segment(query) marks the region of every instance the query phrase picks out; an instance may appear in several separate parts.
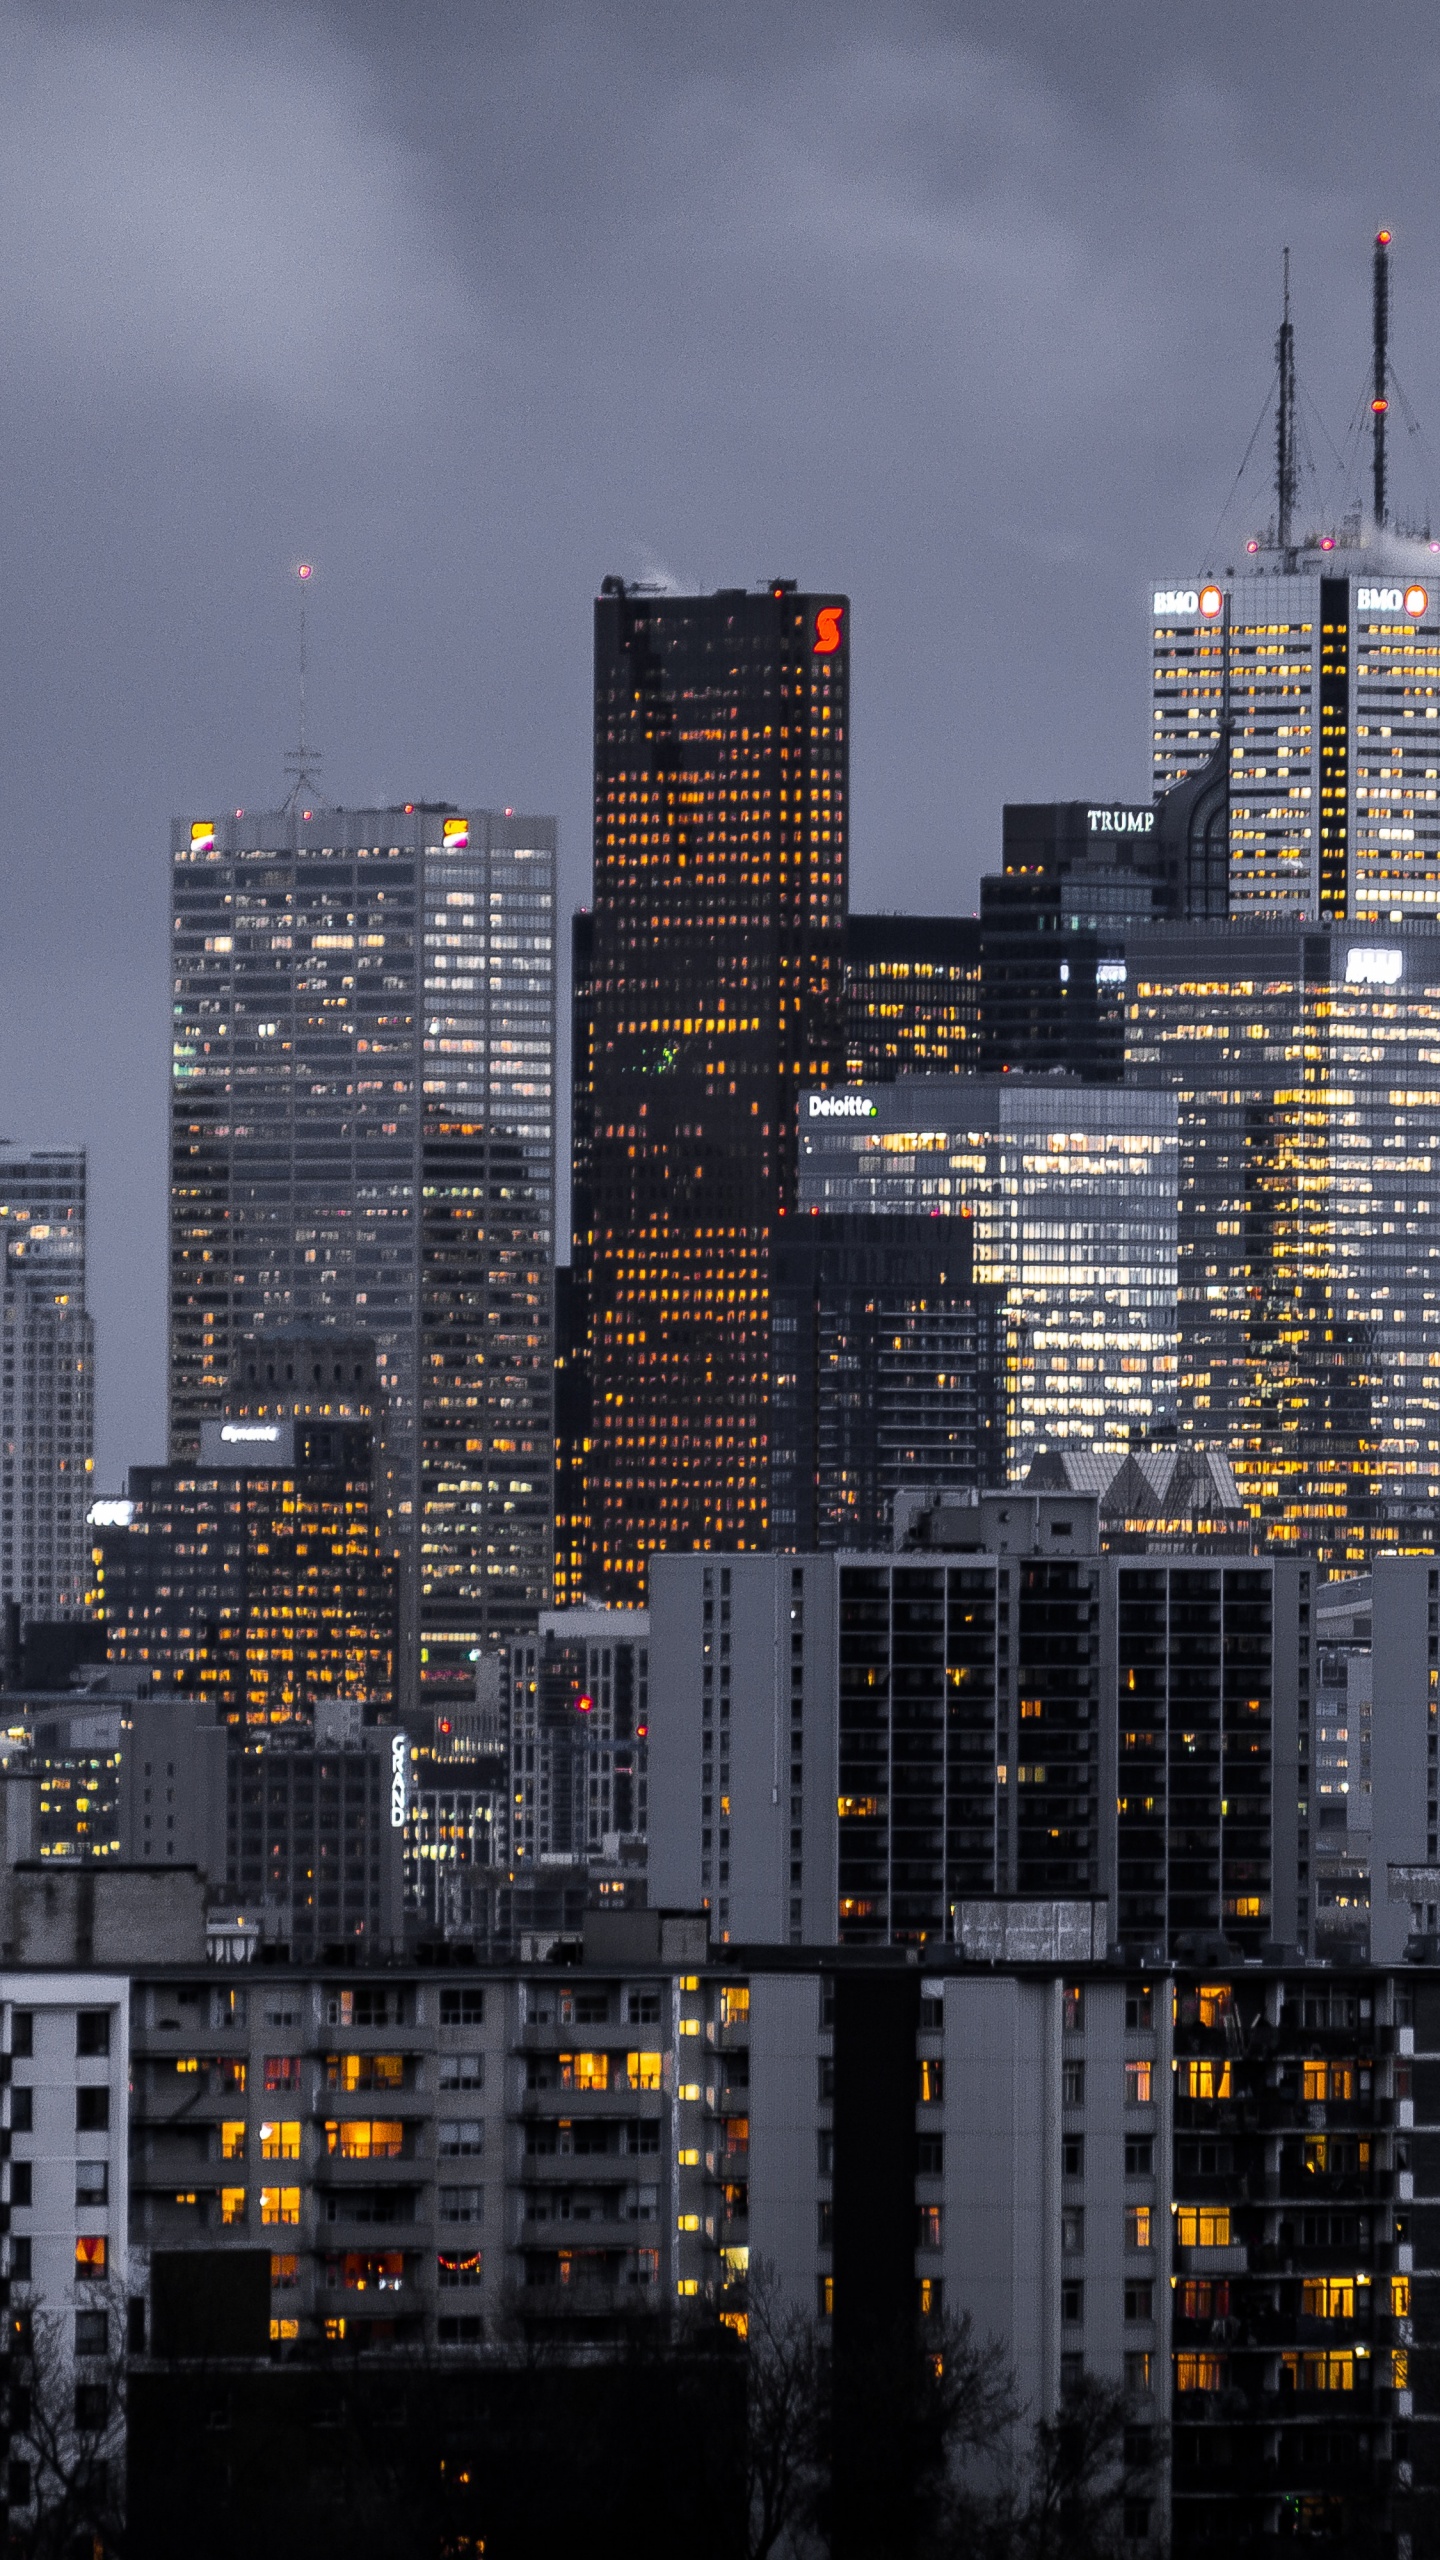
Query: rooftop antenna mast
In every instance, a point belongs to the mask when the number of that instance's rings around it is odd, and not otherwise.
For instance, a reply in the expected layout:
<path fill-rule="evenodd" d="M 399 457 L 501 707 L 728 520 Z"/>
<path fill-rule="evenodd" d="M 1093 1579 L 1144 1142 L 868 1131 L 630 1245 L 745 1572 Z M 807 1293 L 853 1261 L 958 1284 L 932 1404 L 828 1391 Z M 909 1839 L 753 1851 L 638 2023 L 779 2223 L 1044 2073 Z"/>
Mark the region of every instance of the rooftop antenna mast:
<path fill-rule="evenodd" d="M 297 565 L 296 574 L 299 591 L 299 647 L 298 744 L 285 756 L 285 773 L 292 786 L 284 804 L 286 811 L 292 812 L 303 796 L 320 798 L 319 768 L 322 760 L 319 751 L 308 745 L 306 735 L 306 601 L 309 582 L 314 575 L 312 563 L 304 562 Z"/>
<path fill-rule="evenodd" d="M 1277 408 L 1276 463 L 1277 535 L 1279 550 L 1287 553 L 1293 546 L 1293 520 L 1297 489 L 1298 464 L 1294 332 L 1290 316 L 1289 247 L 1283 251 L 1283 289 L 1282 318 L 1276 344 L 1279 389 Z"/>
<path fill-rule="evenodd" d="M 1373 518 L 1377 534 L 1387 526 L 1386 447 L 1385 438 L 1388 397 L 1389 254 L 1392 235 L 1385 229 L 1376 234 L 1373 256 L 1372 331 L 1373 343 L 1373 383 L 1371 407 L 1373 430 Z"/>

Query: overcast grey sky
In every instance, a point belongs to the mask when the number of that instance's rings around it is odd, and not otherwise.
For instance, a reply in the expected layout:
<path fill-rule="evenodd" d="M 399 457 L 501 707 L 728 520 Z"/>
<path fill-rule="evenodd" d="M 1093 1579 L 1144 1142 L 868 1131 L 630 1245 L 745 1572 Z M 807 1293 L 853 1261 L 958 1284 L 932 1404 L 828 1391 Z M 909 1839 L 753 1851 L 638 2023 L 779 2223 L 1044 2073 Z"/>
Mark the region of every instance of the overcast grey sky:
<path fill-rule="evenodd" d="M 606 571 L 730 585 L 781 574 L 853 594 L 853 893 L 857 903 L 969 911 L 1007 797 L 1146 792 L 1146 582 L 1224 563 L 1207 547 L 1267 388 L 1282 243 L 1292 244 L 1301 373 L 1337 441 L 1361 388 L 1373 230 L 1395 231 L 1395 352 L 1404 387 L 1440 449 L 1435 162 L 1440 44 L 1434 7 L 1398 0 L 1376 24 L 1350 0 L 1216 0 L 1203 12 L 1051 0 L 885 6 L 885 0 L 341 1 L 9 3 L 0 12 L 0 440 L 5 514 L 0 813 L 5 859 L 0 1130 L 20 1141 L 90 1144 L 103 1485 L 164 1450 L 167 819 L 180 808 L 274 804 L 294 720 L 294 562 L 313 559 L 311 716 L 333 798 L 458 797 L 559 812 L 569 902 L 587 891 L 590 599 Z M 1401 433 L 1400 500 L 1425 503 L 1416 441 Z"/>

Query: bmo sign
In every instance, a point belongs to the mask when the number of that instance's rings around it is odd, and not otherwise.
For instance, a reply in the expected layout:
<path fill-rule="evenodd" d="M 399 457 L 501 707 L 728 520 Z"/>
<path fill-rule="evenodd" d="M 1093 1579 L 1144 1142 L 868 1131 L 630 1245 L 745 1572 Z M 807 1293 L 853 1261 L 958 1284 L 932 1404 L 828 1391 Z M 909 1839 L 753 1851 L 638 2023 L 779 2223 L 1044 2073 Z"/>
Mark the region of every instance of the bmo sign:
<path fill-rule="evenodd" d="M 1216 585 L 1208 584 L 1196 589 L 1154 590 L 1153 608 L 1155 616 L 1168 618 L 1197 616 L 1207 619 L 1217 619 L 1222 615 L 1224 599 L 1222 590 Z"/>
<path fill-rule="evenodd" d="M 1429 604 L 1428 590 L 1421 584 L 1413 584 L 1402 588 L 1398 586 L 1357 586 L 1356 603 L 1358 612 L 1403 613 L 1414 621 L 1426 615 Z"/>

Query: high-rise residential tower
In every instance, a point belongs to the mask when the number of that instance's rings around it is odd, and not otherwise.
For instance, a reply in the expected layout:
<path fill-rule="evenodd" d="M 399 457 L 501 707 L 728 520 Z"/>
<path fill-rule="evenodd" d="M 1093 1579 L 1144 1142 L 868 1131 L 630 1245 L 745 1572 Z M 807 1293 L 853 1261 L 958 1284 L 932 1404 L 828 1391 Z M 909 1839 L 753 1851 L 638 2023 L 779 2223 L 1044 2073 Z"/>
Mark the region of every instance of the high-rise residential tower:
<path fill-rule="evenodd" d="M 1367 549 L 1351 535 L 1279 552 L 1254 546 L 1246 571 L 1157 585 L 1153 592 L 1153 767 L 1156 790 L 1193 775 L 1219 748 L 1228 747 L 1230 774 L 1230 900 L 1232 911 L 1365 922 L 1419 919 L 1440 914 L 1440 562 L 1427 543 L 1383 537 Z"/>
<path fill-rule="evenodd" d="M 0 1594 L 9 1620 L 18 1613 L 19 1625 L 84 1617 L 89 1576 L 88 1516 L 94 1464 L 93 1324 L 86 1310 L 86 1159 L 82 1148 L 0 1155 L 0 1237 L 3 1241 L 3 1376 L 0 1380 Z"/>
<path fill-rule="evenodd" d="M 768 1533 L 769 1257 L 779 1222 L 792 1210 L 799 1092 L 844 1074 L 849 605 L 843 596 L 798 593 L 790 581 L 697 597 L 639 591 L 607 578 L 595 610 L 595 889 L 577 977 L 576 1058 L 589 1072 L 576 1100 L 574 1254 L 588 1341 L 590 1592 L 640 1599 L 649 1552 L 666 1547 L 763 1547 Z"/>
<path fill-rule="evenodd" d="M 555 826 L 551 819 L 414 804 L 403 809 L 289 811 L 179 821 L 174 830 L 174 1070 L 172 1111 L 170 1429 L 172 1458 L 195 1454 L 204 1420 L 220 1416 L 242 1363 L 242 1338 L 302 1322 L 374 1342 L 392 1537 L 400 1561 L 401 1695 L 469 1685 L 472 1657 L 549 1601 L 551 1572 Z"/>

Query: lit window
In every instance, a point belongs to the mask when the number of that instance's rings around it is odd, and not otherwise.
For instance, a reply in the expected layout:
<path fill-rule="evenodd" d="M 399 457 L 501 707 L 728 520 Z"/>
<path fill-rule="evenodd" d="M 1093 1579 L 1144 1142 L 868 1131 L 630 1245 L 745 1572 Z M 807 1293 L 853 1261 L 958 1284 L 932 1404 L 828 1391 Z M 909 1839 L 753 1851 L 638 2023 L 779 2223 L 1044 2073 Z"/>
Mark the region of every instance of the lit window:
<path fill-rule="evenodd" d="M 1184 2060 L 1179 2067 L 1179 2095 L 1204 2100 L 1224 2100 L 1232 2096 L 1230 2060 L 1201 2058 Z"/>
<path fill-rule="evenodd" d="M 604 2092 L 609 2086 L 609 2055 L 602 2052 L 584 2052 L 576 2054 L 560 2054 L 559 2059 L 561 2087 Z"/>
<path fill-rule="evenodd" d="M 299 2320 L 293 2317 L 281 2318 L 272 2317 L 269 2326 L 269 2334 L 272 2342 L 282 2343 L 297 2340 L 299 2335 Z"/>
<path fill-rule="evenodd" d="M 222 2225 L 235 2225 L 244 2221 L 246 2213 L 246 2190 L 242 2187 L 222 2187 L 220 2191 L 220 2217 Z"/>
<path fill-rule="evenodd" d="M 631 2089 L 643 2091 L 658 2091 L 662 2084 L 662 2055 L 658 2052 L 632 2052 L 627 2055 L 627 2075 Z"/>
<path fill-rule="evenodd" d="M 1314 2353 L 1285 2352 L 1280 2359 L 1280 2375 L 1282 2388 L 1313 2392 L 1351 2392 L 1354 2387 L 1354 2354 L 1349 2349 Z"/>
<path fill-rule="evenodd" d="M 1231 2246 L 1231 2218 L 1229 2207 L 1181 2207 L 1177 2211 L 1177 2235 L 1181 2246 L 1189 2248 L 1218 2248 Z"/>
<path fill-rule="evenodd" d="M 1175 2357 L 1176 2390 L 1181 2392 L 1218 2391 L 1224 2387 L 1225 2358 L 1215 2354 L 1182 2354 Z"/>
<path fill-rule="evenodd" d="M 298 2285 L 298 2257 L 292 2254 L 271 2256 L 270 2264 L 272 2289 L 292 2289 Z"/>
<path fill-rule="evenodd" d="M 1151 2208 L 1147 2205 L 1127 2208 L 1125 2215 L 1126 2247 L 1132 2250 L 1148 2250 L 1151 2245 Z"/>
<path fill-rule="evenodd" d="M 1355 2312 L 1355 2285 L 1352 2277 L 1321 2277 L 1302 2281 L 1302 2312 L 1307 2317 L 1326 2319 L 1353 2319 Z"/>
<path fill-rule="evenodd" d="M 301 2145 L 301 2124 L 298 2119 L 274 2122 L 262 2122 L 260 2126 L 260 2142 L 262 2158 L 269 2160 L 299 2160 Z"/>
<path fill-rule="evenodd" d="M 104 2236 L 77 2236 L 75 2243 L 75 2276 L 77 2281 L 105 2282 L 107 2273 L 107 2241 Z"/>
<path fill-rule="evenodd" d="M 327 2151 L 345 2158 L 399 2158 L 403 2152 L 404 2126 L 400 2121 L 355 2119 L 341 2122 L 328 2121 L 325 2126 Z"/>
<path fill-rule="evenodd" d="M 1128 2061 L 1124 2066 L 1125 2078 L 1125 2099 L 1128 2104 L 1149 2104 L 1152 2097 L 1152 2064 L 1149 2060 Z"/>
<path fill-rule="evenodd" d="M 299 2187 L 261 2187 L 260 2194 L 260 2217 L 262 2225 L 297 2225 L 300 2219 L 301 2191 Z"/>
<path fill-rule="evenodd" d="M 223 2121 L 220 2128 L 221 2138 L 221 2157 L 225 2160 L 244 2160 L 246 2144 L 246 2126 L 244 2120 Z"/>

